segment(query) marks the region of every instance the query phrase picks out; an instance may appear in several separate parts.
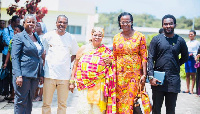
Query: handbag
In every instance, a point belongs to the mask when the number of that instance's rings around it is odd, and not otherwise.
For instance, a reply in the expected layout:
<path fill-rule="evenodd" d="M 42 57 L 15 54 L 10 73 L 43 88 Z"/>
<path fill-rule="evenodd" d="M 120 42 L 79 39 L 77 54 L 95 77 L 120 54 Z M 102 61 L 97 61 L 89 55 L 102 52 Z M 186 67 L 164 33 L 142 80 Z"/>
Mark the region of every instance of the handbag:
<path fill-rule="evenodd" d="M 139 85 L 139 92 L 137 93 L 139 93 L 134 100 L 134 106 L 133 111 L 134 109 L 134 114 L 143 114 L 141 110 L 140 106 L 138 102 L 138 99 L 141 98 L 142 104 L 144 110 L 144 114 L 150 114 L 150 113 L 152 110 L 152 104 L 151 104 L 149 96 L 147 92 L 146 93 L 146 88 L 144 84 L 144 86 L 140 84 Z"/>
<path fill-rule="evenodd" d="M 151 104 L 149 96 L 147 92 L 146 93 L 146 89 L 145 84 L 142 91 L 140 91 L 142 104 L 144 109 L 144 113 L 146 114 L 150 114 L 150 113 L 152 110 L 152 104 Z M 139 87 L 142 88 L 141 83 Z"/>
<path fill-rule="evenodd" d="M 195 62 L 194 68 L 199 68 L 200 66 L 200 62 L 196 63 Z"/>
<path fill-rule="evenodd" d="M 0 71 L 0 79 L 3 80 L 9 73 L 8 69 L 6 67 L 5 69 L 1 68 Z"/>

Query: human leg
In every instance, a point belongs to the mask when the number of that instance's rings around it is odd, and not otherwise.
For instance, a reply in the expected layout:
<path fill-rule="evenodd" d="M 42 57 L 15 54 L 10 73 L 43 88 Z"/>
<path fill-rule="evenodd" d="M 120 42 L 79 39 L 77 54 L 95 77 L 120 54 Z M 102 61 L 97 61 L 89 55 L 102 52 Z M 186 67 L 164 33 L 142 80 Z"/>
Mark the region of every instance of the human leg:
<path fill-rule="evenodd" d="M 56 88 L 56 81 L 54 79 L 46 78 L 44 80 L 44 90 L 43 99 L 42 114 L 51 114 L 51 105 L 54 92 Z"/>
<path fill-rule="evenodd" d="M 165 93 L 165 102 L 166 110 L 166 114 L 175 114 L 176 101 L 177 99 L 178 93 L 166 92 Z"/>
<path fill-rule="evenodd" d="M 16 78 L 13 78 L 13 85 L 15 93 L 14 104 L 14 113 L 17 114 L 22 114 L 26 113 L 26 111 L 28 100 L 29 97 L 28 97 L 31 84 L 30 86 L 30 80 L 25 77 L 21 77 L 23 78 L 22 86 L 20 88 L 16 83 Z"/>
<path fill-rule="evenodd" d="M 68 96 L 69 88 L 69 80 L 57 80 L 57 90 L 58 104 L 57 114 L 66 114 L 66 112 L 67 104 L 66 106 Z"/>
<path fill-rule="evenodd" d="M 164 92 L 160 91 L 152 90 L 152 95 L 153 105 L 152 110 L 152 114 L 161 114 L 161 108 L 163 103 L 164 97 Z"/>
<path fill-rule="evenodd" d="M 39 80 L 36 78 L 31 78 L 30 81 L 30 89 L 29 93 L 27 106 L 26 113 L 27 114 L 31 114 L 32 108 L 32 102 L 34 98 L 35 92 L 38 86 Z"/>
<path fill-rule="evenodd" d="M 186 82 L 187 90 L 185 92 L 187 93 L 191 90 L 189 89 L 190 87 L 189 88 L 190 82 L 190 73 L 186 73 Z"/>
<path fill-rule="evenodd" d="M 192 79 L 192 84 L 191 88 L 190 93 L 193 94 L 193 90 L 195 83 L 195 73 L 191 73 Z"/>

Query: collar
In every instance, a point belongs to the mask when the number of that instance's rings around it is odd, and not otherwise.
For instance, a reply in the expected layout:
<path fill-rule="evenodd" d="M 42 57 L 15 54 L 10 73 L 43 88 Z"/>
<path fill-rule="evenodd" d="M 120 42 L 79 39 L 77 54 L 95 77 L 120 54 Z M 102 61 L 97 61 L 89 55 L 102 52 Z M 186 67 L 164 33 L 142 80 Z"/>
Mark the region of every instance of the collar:
<path fill-rule="evenodd" d="M 12 27 L 11 26 L 10 24 L 8 27 L 10 31 L 14 31 Z"/>
<path fill-rule="evenodd" d="M 163 34 L 165 38 L 174 38 L 175 37 L 175 33 L 173 36 L 174 37 L 168 37 L 164 35 L 166 34 Z"/>

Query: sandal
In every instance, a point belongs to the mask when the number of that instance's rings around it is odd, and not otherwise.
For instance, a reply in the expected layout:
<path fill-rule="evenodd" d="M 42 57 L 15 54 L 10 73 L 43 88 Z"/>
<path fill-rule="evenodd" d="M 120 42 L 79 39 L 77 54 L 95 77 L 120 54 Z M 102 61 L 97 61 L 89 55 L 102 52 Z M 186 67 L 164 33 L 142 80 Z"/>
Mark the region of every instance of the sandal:
<path fill-rule="evenodd" d="M 13 100 L 9 100 L 8 103 L 14 103 L 14 98 Z"/>

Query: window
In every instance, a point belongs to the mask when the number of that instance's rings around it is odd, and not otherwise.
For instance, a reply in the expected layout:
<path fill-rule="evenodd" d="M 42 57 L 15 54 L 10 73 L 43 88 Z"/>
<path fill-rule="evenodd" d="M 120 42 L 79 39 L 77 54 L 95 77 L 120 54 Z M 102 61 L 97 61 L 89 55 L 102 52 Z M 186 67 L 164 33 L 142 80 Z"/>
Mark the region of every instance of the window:
<path fill-rule="evenodd" d="M 65 30 L 68 32 L 72 34 L 81 34 L 81 26 L 76 26 L 68 25 L 67 29 Z"/>

